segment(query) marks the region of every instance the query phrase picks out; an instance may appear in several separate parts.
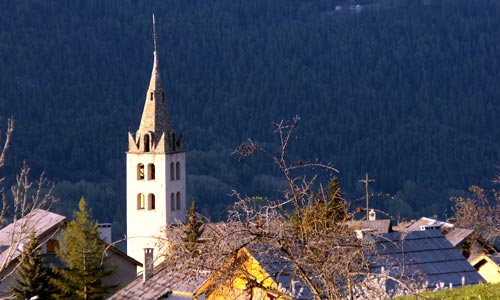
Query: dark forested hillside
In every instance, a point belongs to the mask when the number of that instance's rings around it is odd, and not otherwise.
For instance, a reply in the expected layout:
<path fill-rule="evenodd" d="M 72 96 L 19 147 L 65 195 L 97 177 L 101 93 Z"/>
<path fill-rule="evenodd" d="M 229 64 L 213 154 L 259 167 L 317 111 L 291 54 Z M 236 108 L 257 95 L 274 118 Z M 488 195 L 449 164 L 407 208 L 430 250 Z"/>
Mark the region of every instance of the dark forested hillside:
<path fill-rule="evenodd" d="M 247 194 L 268 194 L 280 187 L 281 182 L 267 160 L 262 157 L 240 162 L 230 155 L 237 145 L 248 138 L 271 147 L 277 142 L 272 133 L 272 122 L 298 115 L 302 118 L 298 138 L 291 154 L 296 158 L 332 162 L 340 171 L 339 178 L 348 195 L 356 199 L 362 188 L 358 181 L 367 170 L 374 179 L 373 191 L 395 194 L 405 202 L 379 201 L 373 204 L 404 217 L 437 214 L 444 216 L 449 206 L 448 197 L 473 184 L 485 184 L 492 178 L 500 161 L 500 107 L 497 103 L 500 96 L 500 3 L 495 0 L 402 0 L 358 1 L 354 7 L 352 1 L 261 0 L 243 1 L 228 0 L 200 1 L 77 0 L 73 1 L 17 0 L 0 2 L 0 117 L 15 116 L 16 128 L 7 171 L 12 173 L 25 158 L 37 173 L 43 170 L 57 183 L 61 202 L 57 209 L 69 216 L 83 193 L 99 219 L 114 222 L 117 231 L 122 233 L 124 225 L 125 162 L 124 153 L 127 149 L 127 130 L 137 130 L 152 64 L 151 13 L 156 15 L 161 70 L 174 127 L 184 131 L 188 155 L 188 191 L 205 213 L 210 212 L 213 218 L 224 218 L 223 210 L 233 201 L 228 195 L 233 187 Z"/>

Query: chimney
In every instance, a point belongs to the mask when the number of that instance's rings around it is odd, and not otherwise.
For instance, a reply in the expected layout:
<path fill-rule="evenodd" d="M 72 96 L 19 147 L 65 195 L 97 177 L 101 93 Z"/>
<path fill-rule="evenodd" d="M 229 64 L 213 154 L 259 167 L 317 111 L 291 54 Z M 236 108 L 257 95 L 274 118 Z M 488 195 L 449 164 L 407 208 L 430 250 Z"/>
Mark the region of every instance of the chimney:
<path fill-rule="evenodd" d="M 369 221 L 375 221 L 376 219 L 376 214 L 374 210 L 375 209 L 371 209 L 369 212 Z"/>
<path fill-rule="evenodd" d="M 153 276 L 153 268 L 154 270 L 153 263 L 153 248 L 144 248 L 144 265 L 143 278 L 143 282 L 147 281 L 149 279 Z"/>
<path fill-rule="evenodd" d="M 102 240 L 109 244 L 111 244 L 112 240 L 112 227 L 111 229 L 112 224 L 110 223 L 99 223 L 98 226 L 99 235 Z"/>

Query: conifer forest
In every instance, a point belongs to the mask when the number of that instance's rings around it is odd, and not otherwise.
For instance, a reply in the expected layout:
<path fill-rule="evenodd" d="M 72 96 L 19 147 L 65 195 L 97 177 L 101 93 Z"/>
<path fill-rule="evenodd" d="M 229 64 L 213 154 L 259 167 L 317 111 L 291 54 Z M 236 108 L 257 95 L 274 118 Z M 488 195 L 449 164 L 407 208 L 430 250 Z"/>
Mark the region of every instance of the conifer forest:
<path fill-rule="evenodd" d="M 153 61 L 151 17 L 155 13 L 161 76 L 174 129 L 185 133 L 188 199 L 194 199 L 200 211 L 214 220 L 225 220 L 227 207 L 235 200 L 229 195 L 233 189 L 244 195 L 278 196 L 283 183 L 272 161 L 262 155 L 239 161 L 232 153 L 237 146 L 249 139 L 269 149 L 279 146 L 272 123 L 300 116 L 300 127 L 288 154 L 297 160 L 328 162 L 339 170 L 337 176 L 346 198 L 356 206 L 363 206 L 364 184 L 359 182 L 367 171 L 375 181 L 370 184 L 370 193 L 390 196 L 372 197 L 371 205 L 396 217 L 409 218 L 424 216 L 444 218 L 452 215 L 450 197 L 464 195 L 471 184 L 489 186 L 500 164 L 500 2 L 495 0 L 251 0 L 182 0 L 72 0 L 18 0 L 0 2 L 0 113 L 2 126 L 10 115 L 16 120 L 7 166 L 1 172 L 10 181 L 25 159 L 35 173 L 45 172 L 56 185 L 55 190 L 60 200 L 51 210 L 69 216 L 83 195 L 98 221 L 111 222 L 118 239 L 125 231 L 125 155 L 129 133 L 138 129 Z"/>

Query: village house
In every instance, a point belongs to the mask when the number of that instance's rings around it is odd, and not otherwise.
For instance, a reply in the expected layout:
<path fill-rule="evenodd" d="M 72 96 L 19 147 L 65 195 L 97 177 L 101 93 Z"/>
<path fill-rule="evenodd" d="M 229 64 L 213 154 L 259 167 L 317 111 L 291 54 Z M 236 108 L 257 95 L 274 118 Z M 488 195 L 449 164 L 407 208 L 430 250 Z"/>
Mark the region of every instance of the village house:
<path fill-rule="evenodd" d="M 23 246 L 27 244 L 33 232 L 40 245 L 40 249 L 47 267 L 65 268 L 56 255 L 56 250 L 58 247 L 62 229 L 64 229 L 68 222 L 67 218 L 61 215 L 41 209 L 35 209 L 24 217 L 15 221 L 0 230 L 0 265 L 5 266 L 4 270 L 0 275 L 0 300 L 9 296 L 12 286 L 16 279 L 15 272 L 18 265 Z M 118 284 L 118 290 L 136 278 L 136 270 L 141 264 L 113 246 L 109 246 L 105 254 L 110 264 L 116 268 L 116 273 L 102 280 L 104 284 Z"/>
<path fill-rule="evenodd" d="M 230 260 L 227 265 L 218 272 L 214 273 L 195 293 L 193 299 L 207 299 L 212 300 L 235 299 L 270 300 L 274 300 L 281 299 L 285 300 L 292 299 L 312 299 L 312 294 L 307 286 L 297 275 L 294 265 L 284 255 L 278 248 L 271 245 L 255 242 L 239 249 L 234 259 Z"/>
<path fill-rule="evenodd" d="M 500 283 L 500 254 L 490 254 L 492 255 L 485 254 L 481 254 L 471 261 L 471 265 L 476 269 L 477 269 L 479 274 L 489 283 Z"/>

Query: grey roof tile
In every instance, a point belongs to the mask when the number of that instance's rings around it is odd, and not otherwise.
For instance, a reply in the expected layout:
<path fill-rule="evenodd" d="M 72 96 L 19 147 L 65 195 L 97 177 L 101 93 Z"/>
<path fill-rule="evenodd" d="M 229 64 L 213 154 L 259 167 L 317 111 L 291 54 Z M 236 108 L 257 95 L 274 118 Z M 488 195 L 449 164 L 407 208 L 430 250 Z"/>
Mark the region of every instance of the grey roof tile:
<path fill-rule="evenodd" d="M 453 246 L 444 236 L 439 230 L 429 230 L 427 231 L 412 231 L 405 234 L 400 232 L 384 234 L 376 237 L 375 251 L 372 255 L 372 267 L 374 272 L 381 272 L 383 267 L 386 272 L 394 276 L 406 276 L 410 277 L 419 276 L 423 278 L 427 281 L 429 289 L 442 282 L 446 285 L 451 283 L 456 286 L 462 284 L 462 278 L 466 284 L 475 284 L 485 281 L 479 274 Z"/>
<path fill-rule="evenodd" d="M 66 219 L 64 216 L 41 209 L 35 209 L 24 217 L 11 223 L 0 230 L 0 248 L 2 251 L 0 254 L 0 262 L 8 261 L 12 261 L 18 257 L 21 253 L 19 246 L 24 244 L 29 240 L 32 230 L 35 234 L 35 237 L 39 239 L 43 236 L 62 226 Z"/>
<path fill-rule="evenodd" d="M 374 230 L 379 233 L 386 233 L 391 232 L 391 221 L 387 219 L 383 220 L 366 220 L 352 221 L 348 222 L 349 225 L 354 227 L 356 229 L 361 229 L 368 230 L 366 229 Z"/>
<path fill-rule="evenodd" d="M 449 232 L 445 235 L 446 238 L 454 247 L 460 244 L 466 240 L 467 238 L 471 236 L 474 231 L 475 230 L 459 228 L 455 228 Z"/>
<path fill-rule="evenodd" d="M 205 272 L 199 272 L 199 276 L 195 276 L 187 275 L 180 270 L 175 270 L 169 267 L 165 264 L 161 264 L 160 266 L 156 267 L 153 276 L 144 282 L 142 275 L 107 299 L 112 300 L 129 300 L 127 299 L 142 300 L 171 299 L 191 299 L 194 293 L 202 284 L 208 278 L 209 274 Z"/>
<path fill-rule="evenodd" d="M 409 231 L 421 231 L 421 226 L 435 226 L 441 228 L 439 229 L 452 228 L 455 226 L 453 224 L 426 217 L 423 217 L 408 226 L 406 230 Z"/>

